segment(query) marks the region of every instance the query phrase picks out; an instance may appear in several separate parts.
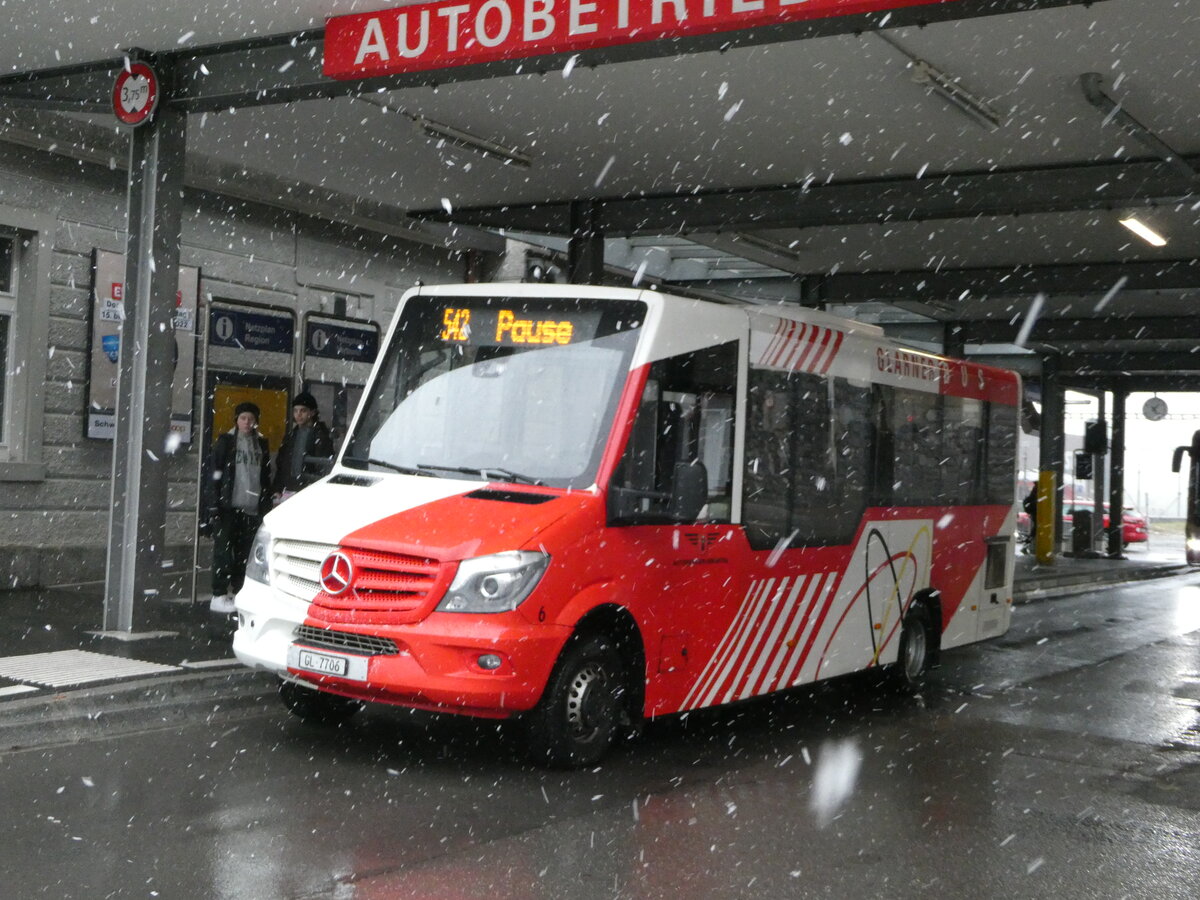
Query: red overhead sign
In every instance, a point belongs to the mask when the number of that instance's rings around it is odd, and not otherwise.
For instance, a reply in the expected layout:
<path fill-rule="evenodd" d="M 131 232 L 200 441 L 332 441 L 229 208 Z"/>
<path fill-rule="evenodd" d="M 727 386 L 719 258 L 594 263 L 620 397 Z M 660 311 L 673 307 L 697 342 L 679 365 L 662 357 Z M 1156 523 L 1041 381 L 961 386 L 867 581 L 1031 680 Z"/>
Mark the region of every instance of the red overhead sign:
<path fill-rule="evenodd" d="M 324 50 L 324 74 L 334 79 L 355 79 L 586 50 L 665 39 L 720 34 L 812 20 L 948 2 L 954 0 L 442 0 L 438 2 L 416 3 L 385 11 L 336 17 L 327 20 Z"/>

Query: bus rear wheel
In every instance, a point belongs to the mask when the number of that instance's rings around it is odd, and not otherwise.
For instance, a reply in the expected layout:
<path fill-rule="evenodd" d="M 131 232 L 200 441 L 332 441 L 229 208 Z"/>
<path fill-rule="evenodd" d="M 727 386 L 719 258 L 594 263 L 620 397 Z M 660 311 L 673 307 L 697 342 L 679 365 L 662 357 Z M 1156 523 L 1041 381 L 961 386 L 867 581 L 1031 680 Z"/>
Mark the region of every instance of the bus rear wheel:
<path fill-rule="evenodd" d="M 904 618 L 899 643 L 897 660 L 890 668 L 891 680 L 894 686 L 906 691 L 915 691 L 922 687 L 932 659 L 932 648 L 928 613 L 922 608 L 914 606 Z"/>
<path fill-rule="evenodd" d="M 307 723 L 326 726 L 337 726 L 349 720 L 363 708 L 363 704 L 354 700 L 303 686 L 290 681 L 281 681 L 279 687 L 279 695 L 282 702 L 292 714 Z"/>
<path fill-rule="evenodd" d="M 560 658 L 553 672 L 542 699 L 527 720 L 530 758 L 536 764 L 562 768 L 581 767 L 597 762 L 612 745 L 622 725 L 627 681 L 627 666 L 611 640 L 603 635 L 572 642 Z"/>

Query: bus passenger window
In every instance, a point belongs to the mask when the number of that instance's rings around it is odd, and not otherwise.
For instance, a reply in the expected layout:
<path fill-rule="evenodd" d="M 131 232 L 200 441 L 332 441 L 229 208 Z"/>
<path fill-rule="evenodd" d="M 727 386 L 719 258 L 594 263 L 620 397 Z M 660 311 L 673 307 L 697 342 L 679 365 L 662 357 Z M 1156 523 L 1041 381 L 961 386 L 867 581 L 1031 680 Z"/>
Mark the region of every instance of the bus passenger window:
<path fill-rule="evenodd" d="M 1012 474 L 1016 466 L 1016 450 L 1018 434 L 1018 410 L 1016 406 L 1007 406 L 996 403 L 988 403 L 987 436 L 984 448 L 986 456 L 986 498 L 988 502 L 1008 505 L 1014 502 L 1014 481 Z"/>

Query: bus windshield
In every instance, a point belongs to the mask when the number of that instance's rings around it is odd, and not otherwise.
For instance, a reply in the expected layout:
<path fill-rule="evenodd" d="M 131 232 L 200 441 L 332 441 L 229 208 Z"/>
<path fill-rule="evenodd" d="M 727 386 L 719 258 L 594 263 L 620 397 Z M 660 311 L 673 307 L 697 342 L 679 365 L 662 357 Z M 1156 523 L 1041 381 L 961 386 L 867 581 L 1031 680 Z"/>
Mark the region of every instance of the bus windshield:
<path fill-rule="evenodd" d="M 383 361 L 341 462 L 348 466 L 428 475 L 578 488 L 592 486 L 645 314 L 645 304 L 635 301 L 486 297 L 412 297 L 403 309 Z"/>

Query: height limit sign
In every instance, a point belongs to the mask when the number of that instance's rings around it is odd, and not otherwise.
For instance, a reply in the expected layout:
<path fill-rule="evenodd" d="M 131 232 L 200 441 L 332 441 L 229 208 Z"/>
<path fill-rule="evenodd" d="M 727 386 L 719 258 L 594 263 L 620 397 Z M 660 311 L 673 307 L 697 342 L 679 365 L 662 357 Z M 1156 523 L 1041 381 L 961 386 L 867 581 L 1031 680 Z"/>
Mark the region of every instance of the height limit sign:
<path fill-rule="evenodd" d="M 159 82 L 156 74 L 150 66 L 141 62 L 130 62 L 118 75 L 114 84 L 112 101 L 114 112 L 119 121 L 126 125 L 133 126 L 141 125 L 152 117 L 159 99 Z"/>

